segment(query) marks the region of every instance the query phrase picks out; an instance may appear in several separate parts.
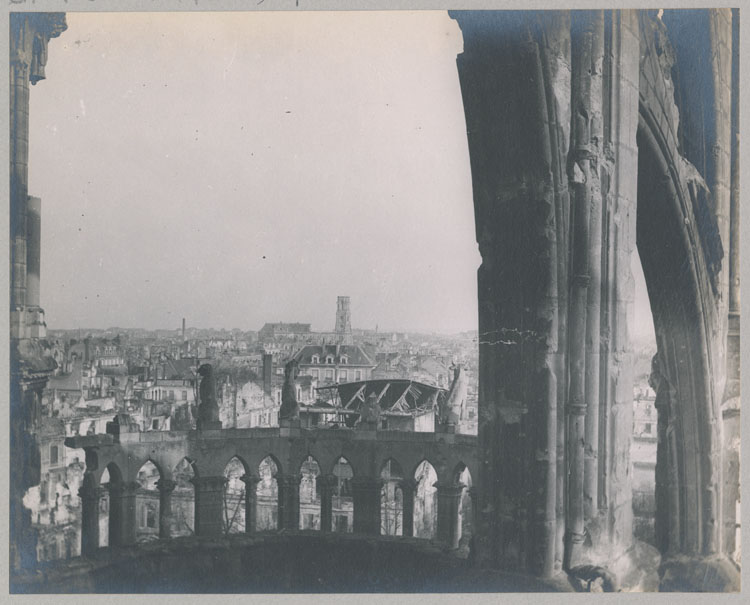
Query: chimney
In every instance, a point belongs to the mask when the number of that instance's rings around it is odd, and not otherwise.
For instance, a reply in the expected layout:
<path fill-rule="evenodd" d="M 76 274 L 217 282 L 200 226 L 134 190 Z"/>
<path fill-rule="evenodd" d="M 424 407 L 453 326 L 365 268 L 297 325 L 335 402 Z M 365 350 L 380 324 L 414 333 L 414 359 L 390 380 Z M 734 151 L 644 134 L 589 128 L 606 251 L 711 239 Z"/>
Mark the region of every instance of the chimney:
<path fill-rule="evenodd" d="M 185 341 L 186 323 L 186 319 L 184 318 L 182 318 L 182 339 L 183 343 Z"/>
<path fill-rule="evenodd" d="M 87 337 L 84 341 L 84 363 L 89 363 L 90 361 L 90 338 Z"/>
<path fill-rule="evenodd" d="M 271 354 L 263 354 L 263 388 L 265 396 L 271 396 L 272 388 L 273 363 Z"/>

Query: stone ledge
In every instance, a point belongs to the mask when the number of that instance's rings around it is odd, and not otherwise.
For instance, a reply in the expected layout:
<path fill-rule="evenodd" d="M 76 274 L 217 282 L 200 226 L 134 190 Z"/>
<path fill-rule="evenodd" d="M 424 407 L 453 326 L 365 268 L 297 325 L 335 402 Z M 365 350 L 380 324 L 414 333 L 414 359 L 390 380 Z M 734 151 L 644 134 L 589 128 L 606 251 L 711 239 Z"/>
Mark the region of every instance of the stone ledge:
<path fill-rule="evenodd" d="M 11 593 L 308 593 L 481 592 L 549 592 L 572 590 L 562 578 L 546 580 L 520 574 L 473 568 L 467 560 L 456 557 L 427 540 L 382 536 L 292 531 L 279 533 L 240 534 L 214 538 L 185 537 L 118 548 L 99 548 L 93 558 L 79 558 L 41 565 L 35 570 L 15 575 L 11 580 Z"/>
<path fill-rule="evenodd" d="M 694 557 L 680 556 L 670 558 L 663 561 L 659 568 L 660 581 L 659 590 L 663 592 L 739 592 L 741 585 L 740 571 L 732 561 L 723 556 L 705 557 Z"/>

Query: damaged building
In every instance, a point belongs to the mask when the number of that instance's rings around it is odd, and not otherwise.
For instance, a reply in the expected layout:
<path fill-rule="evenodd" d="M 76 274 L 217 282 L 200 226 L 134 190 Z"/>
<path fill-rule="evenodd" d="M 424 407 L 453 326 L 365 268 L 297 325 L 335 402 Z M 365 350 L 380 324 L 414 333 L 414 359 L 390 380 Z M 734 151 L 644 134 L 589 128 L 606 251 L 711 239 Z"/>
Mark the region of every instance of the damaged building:
<path fill-rule="evenodd" d="M 570 589 L 735 591 L 739 589 L 740 296 L 739 249 L 739 9 L 700 10 L 450 11 L 463 36 L 463 51 L 456 57 L 470 156 L 477 243 L 483 260 L 477 274 L 479 299 L 478 436 L 457 434 L 442 426 L 435 432 L 396 431 L 378 425 L 375 407 L 359 414 L 369 426 L 306 428 L 294 416 L 274 428 L 218 428 L 179 431 L 142 431 L 119 414 L 103 434 L 69 437 L 67 445 L 85 450 L 85 472 L 80 491 L 82 514 L 81 558 L 42 569 L 37 564 L 37 534 L 22 497 L 42 480 L 39 447 L 46 439 L 40 416 L 42 391 L 57 363 L 39 345 L 46 327 L 39 297 L 41 201 L 28 192 L 29 88 L 44 79 L 46 58 L 66 28 L 64 14 L 12 13 L 10 23 L 11 464 L 10 491 L 11 591 L 131 592 L 138 591 L 218 592 L 563 590 Z M 657 418 L 653 549 L 647 551 L 634 536 L 632 483 L 633 377 L 628 312 L 634 289 L 629 260 L 637 246 L 643 266 L 659 348 L 651 372 Z M 139 469 L 150 460 L 159 470 L 159 541 L 137 544 Z M 414 503 L 415 472 L 425 460 L 433 467 L 436 511 L 435 540 L 420 539 Z M 246 531 L 227 538 L 224 500 L 227 460 L 240 460 Z M 311 455 L 320 467 L 320 530 L 299 532 L 301 512 L 313 499 L 310 485 L 300 502 L 300 470 Z M 341 342 L 301 367 L 349 373 L 375 365 L 341 357 L 351 337 L 343 304 Z M 351 488 L 352 532 L 334 532 L 333 501 Z M 473 528 L 468 558 L 458 558 L 466 490 L 470 491 Z M 260 497 L 276 498 L 275 530 L 257 531 Z M 382 505 L 382 488 L 390 483 L 401 517 L 383 529 L 383 509 L 396 520 L 395 504 Z M 188 490 L 194 507 L 173 513 L 172 499 Z M 100 524 L 100 491 L 107 484 L 108 523 Z M 176 514 L 192 533 L 171 539 Z M 343 459 L 353 471 L 347 485 L 339 481 Z M 100 556 L 100 531 L 108 535 L 107 557 Z"/>

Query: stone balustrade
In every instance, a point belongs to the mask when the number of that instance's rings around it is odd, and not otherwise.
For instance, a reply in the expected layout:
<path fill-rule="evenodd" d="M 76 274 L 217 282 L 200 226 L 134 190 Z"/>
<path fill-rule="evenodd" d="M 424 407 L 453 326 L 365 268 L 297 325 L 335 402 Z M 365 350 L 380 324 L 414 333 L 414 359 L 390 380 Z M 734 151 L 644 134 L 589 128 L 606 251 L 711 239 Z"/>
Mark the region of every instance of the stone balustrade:
<path fill-rule="evenodd" d="M 67 438 L 66 446 L 85 449 L 87 465 L 82 489 L 82 555 L 91 557 L 99 547 L 99 508 L 97 504 L 105 469 L 109 476 L 109 547 L 128 546 L 136 541 L 135 489 L 139 470 L 148 461 L 160 472 L 156 485 L 159 495 L 159 538 L 170 538 L 169 520 L 172 514 L 172 495 L 176 485 L 175 468 L 186 459 L 193 471 L 194 509 L 194 532 L 199 537 L 222 536 L 227 464 L 235 458 L 244 466 L 245 533 L 256 533 L 257 485 L 260 481 L 259 464 L 269 458 L 274 462 L 277 489 L 278 530 L 297 531 L 300 523 L 300 466 L 310 456 L 319 464 L 320 530 L 331 533 L 335 479 L 334 468 L 343 457 L 352 468 L 353 532 L 376 537 L 381 534 L 381 489 L 385 481 L 380 474 L 385 461 L 396 461 L 405 476 L 392 479 L 401 490 L 402 513 L 401 532 L 405 538 L 414 536 L 414 501 L 417 488 L 413 473 L 423 461 L 429 461 L 437 476 L 437 539 L 442 546 L 454 549 L 458 547 L 460 497 L 464 486 L 457 480 L 464 468 L 476 473 L 476 436 L 452 433 L 425 433 L 347 429 L 304 429 L 297 426 L 265 428 L 170 432 L 145 432 L 111 423 L 107 434 Z"/>

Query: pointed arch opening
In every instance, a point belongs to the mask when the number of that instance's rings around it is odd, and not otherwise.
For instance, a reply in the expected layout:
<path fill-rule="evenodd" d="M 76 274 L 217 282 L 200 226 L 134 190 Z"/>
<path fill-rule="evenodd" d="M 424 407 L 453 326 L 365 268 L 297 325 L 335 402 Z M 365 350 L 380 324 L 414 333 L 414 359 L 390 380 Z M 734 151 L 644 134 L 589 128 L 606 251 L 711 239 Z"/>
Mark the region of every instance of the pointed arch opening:
<path fill-rule="evenodd" d="M 319 463 L 309 454 L 300 466 L 299 505 L 300 512 L 299 523 L 299 529 L 306 530 L 320 530 L 321 514 L 321 494 L 319 478 L 321 474 Z"/>
<path fill-rule="evenodd" d="M 194 465 L 187 458 L 183 458 L 176 466 L 173 471 L 173 476 L 176 486 L 171 496 L 172 500 L 172 527 L 169 535 L 174 537 L 194 535 L 195 521 L 195 489 L 192 481 L 197 475 Z"/>
<path fill-rule="evenodd" d="M 138 486 L 136 493 L 136 541 L 145 542 L 158 539 L 160 530 L 160 494 L 156 484 L 162 476 L 158 468 L 151 460 L 147 460 L 141 467 L 136 476 L 136 482 Z"/>
<path fill-rule="evenodd" d="M 662 553 L 675 551 L 696 553 L 716 548 L 718 536 L 715 520 L 719 518 L 718 503 L 710 489 L 703 489 L 705 481 L 714 475 L 715 450 L 720 430 L 718 424 L 709 419 L 721 416 L 716 394 L 712 392 L 711 353 L 709 349 L 711 315 L 704 305 L 712 286 L 707 259 L 693 243 L 699 239 L 698 228 L 683 216 L 690 216 L 691 196 L 701 194 L 686 192 L 674 178 L 675 161 L 660 143 L 657 129 L 642 114 L 637 135 L 638 153 L 638 192 L 636 218 L 636 239 L 653 319 L 657 350 L 651 370 L 651 383 L 656 386 L 654 404 L 657 414 L 657 440 L 655 468 L 655 542 Z M 702 225 L 705 232 L 710 233 L 710 226 Z"/>
<path fill-rule="evenodd" d="M 381 490 L 381 535 L 403 536 L 403 491 L 400 484 L 404 479 L 404 473 L 399 463 L 393 459 L 388 459 L 382 467 L 380 475 L 383 482 Z"/>
<path fill-rule="evenodd" d="M 111 462 L 106 467 L 100 479 L 101 488 L 99 503 L 99 546 L 119 546 L 122 542 L 122 531 L 123 519 L 122 500 L 115 496 L 124 485 L 122 474 L 117 464 Z"/>
<path fill-rule="evenodd" d="M 110 473 L 110 465 L 108 465 L 103 472 L 100 478 L 99 485 L 98 512 L 99 510 L 98 521 L 99 526 L 98 533 L 99 538 L 98 547 L 104 547 L 109 546 L 110 542 L 110 497 L 109 488 L 112 481 L 112 475 L 115 473 Z"/>
<path fill-rule="evenodd" d="M 246 529 L 246 486 L 242 479 L 246 474 L 246 466 L 238 457 L 234 456 L 229 461 L 224 469 L 223 475 L 227 480 L 224 487 L 223 500 L 223 510 L 222 525 L 224 534 L 237 533 L 244 533 Z"/>
<path fill-rule="evenodd" d="M 435 485 L 438 479 L 437 474 L 432 464 L 425 459 L 417 467 L 414 473 L 414 480 L 416 485 L 414 499 L 414 536 L 419 538 L 434 539 L 437 534 L 437 491 Z"/>
<path fill-rule="evenodd" d="M 256 531 L 269 531 L 279 529 L 278 502 L 278 483 L 276 477 L 279 472 L 279 466 L 273 457 L 269 455 L 264 458 L 259 464 L 258 469 L 258 475 L 260 479 L 256 487 Z"/>
<path fill-rule="evenodd" d="M 333 469 L 334 482 L 332 500 L 332 531 L 342 533 L 351 533 L 353 530 L 353 499 L 351 483 L 354 476 L 353 468 L 349 462 L 345 457 L 341 456 L 337 461 Z"/>

